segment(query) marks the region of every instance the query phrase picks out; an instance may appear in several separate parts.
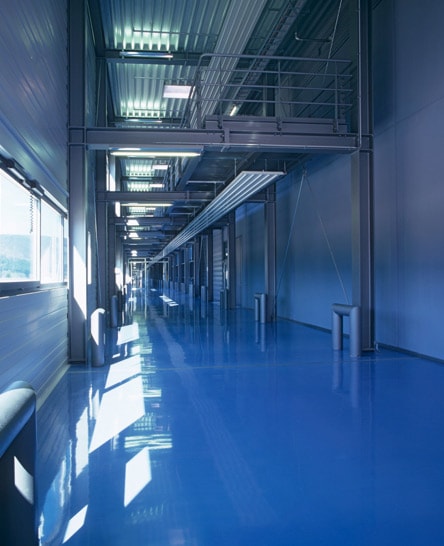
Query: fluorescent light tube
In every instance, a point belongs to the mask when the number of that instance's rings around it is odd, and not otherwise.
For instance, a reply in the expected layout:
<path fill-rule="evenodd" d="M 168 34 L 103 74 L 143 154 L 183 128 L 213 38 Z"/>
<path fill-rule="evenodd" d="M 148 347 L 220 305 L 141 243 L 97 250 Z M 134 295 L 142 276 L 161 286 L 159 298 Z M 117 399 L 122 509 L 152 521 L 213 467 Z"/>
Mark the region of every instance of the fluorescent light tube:
<path fill-rule="evenodd" d="M 111 151 L 111 155 L 118 157 L 146 158 L 169 157 L 196 157 L 200 155 L 200 152 L 177 151 L 142 151 L 114 150 L 116 151 Z"/>
<path fill-rule="evenodd" d="M 164 85 L 163 96 L 164 98 L 183 99 L 187 99 L 190 97 L 192 86 L 188 85 L 168 85 Z"/>
<path fill-rule="evenodd" d="M 135 51 L 124 51 L 126 50 L 120 52 L 120 57 L 125 58 L 131 58 L 154 59 L 172 59 L 174 55 L 168 52 L 156 51 L 145 51 L 141 50 Z"/>

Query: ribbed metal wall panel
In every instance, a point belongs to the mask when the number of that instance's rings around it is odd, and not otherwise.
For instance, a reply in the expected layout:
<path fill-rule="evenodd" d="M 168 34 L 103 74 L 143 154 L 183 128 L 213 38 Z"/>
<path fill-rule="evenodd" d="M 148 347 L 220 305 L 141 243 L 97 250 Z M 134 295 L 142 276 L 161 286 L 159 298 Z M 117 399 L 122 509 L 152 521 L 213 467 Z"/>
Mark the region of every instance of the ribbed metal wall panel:
<path fill-rule="evenodd" d="M 19 2 L 5 0 L 2 4 L 2 14 L 0 20 L 0 121 L 0 145 L 22 165 L 32 178 L 37 180 L 61 201 L 65 201 L 67 182 L 66 160 L 67 156 L 66 142 L 67 104 L 67 0 L 23 0 Z"/>
<path fill-rule="evenodd" d="M 180 52 L 191 54 L 211 53 L 216 50 L 225 52 L 227 48 L 240 52 L 249 35 L 246 24 L 250 27 L 252 17 L 255 21 L 262 8 L 264 0 L 258 6 L 258 0 L 249 0 L 248 5 L 228 0 L 216 2 L 209 0 L 192 0 L 185 2 L 181 0 L 170 0 L 162 2 L 146 2 L 142 0 L 113 0 L 109 2 L 101 1 L 102 17 L 104 22 L 106 47 L 110 49 Z M 114 112 L 117 117 L 165 118 L 169 120 L 181 120 L 187 102 L 183 100 L 161 99 L 164 83 L 191 84 L 195 78 L 195 66 L 145 64 L 137 65 L 128 60 L 123 63 L 110 63 L 109 76 Z M 254 10 L 250 9 L 254 3 Z"/>
<path fill-rule="evenodd" d="M 27 380 L 41 396 L 55 377 L 60 374 L 67 360 L 67 314 L 66 310 L 67 294 L 66 288 L 56 289 L 9 297 L 0 298 L 0 391 L 13 380 Z"/>

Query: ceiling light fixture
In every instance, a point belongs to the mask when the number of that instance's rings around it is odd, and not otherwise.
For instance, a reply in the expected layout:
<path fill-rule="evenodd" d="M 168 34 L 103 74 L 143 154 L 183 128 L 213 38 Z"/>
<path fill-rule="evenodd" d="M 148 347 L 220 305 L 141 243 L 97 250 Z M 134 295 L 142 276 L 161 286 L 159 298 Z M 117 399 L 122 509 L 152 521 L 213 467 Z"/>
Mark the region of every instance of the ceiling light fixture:
<path fill-rule="evenodd" d="M 132 117 L 130 118 L 126 117 L 128 118 L 124 118 L 124 122 L 127 123 L 132 123 L 137 124 L 135 123 L 142 124 L 153 124 L 158 123 L 156 124 L 161 124 L 163 121 L 160 119 L 145 117 L 136 117 L 138 118 Z"/>
<path fill-rule="evenodd" d="M 165 84 L 163 92 L 163 98 L 186 99 L 190 98 L 191 92 L 193 87 L 189 85 L 171 85 Z"/>
<path fill-rule="evenodd" d="M 156 51 L 130 50 L 124 50 L 120 52 L 120 58 L 128 58 L 151 59 L 172 59 L 174 55 L 169 52 Z"/>
<path fill-rule="evenodd" d="M 172 206 L 172 203 L 165 202 L 163 203 L 142 203 L 144 204 L 139 203 L 135 203 L 131 202 L 132 203 L 122 203 L 122 206 L 131 207 L 138 207 L 146 209 L 164 207 L 168 207 Z"/>
<path fill-rule="evenodd" d="M 131 149 L 120 149 L 118 150 L 111 151 L 111 155 L 118 157 L 145 158 L 172 157 L 196 157 L 200 155 L 200 152 L 186 151 L 173 151 L 175 150 L 167 151 L 135 151 Z"/>

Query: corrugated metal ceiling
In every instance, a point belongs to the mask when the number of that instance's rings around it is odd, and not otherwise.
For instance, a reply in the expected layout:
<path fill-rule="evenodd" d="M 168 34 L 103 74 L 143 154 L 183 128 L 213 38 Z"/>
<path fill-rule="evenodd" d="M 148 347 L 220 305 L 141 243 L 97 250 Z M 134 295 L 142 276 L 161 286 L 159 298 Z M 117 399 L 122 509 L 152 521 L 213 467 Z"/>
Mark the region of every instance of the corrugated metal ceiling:
<path fill-rule="evenodd" d="M 183 51 L 200 53 L 213 51 L 226 16 L 231 0 L 165 0 L 161 2 L 157 2 L 142 0 L 109 0 L 100 2 L 104 26 L 106 47 L 110 49 L 120 49 L 163 51 Z"/>
<path fill-rule="evenodd" d="M 188 100 L 165 98 L 163 94 L 165 84 L 192 85 L 196 81 L 196 73 L 201 55 L 216 54 L 218 58 L 207 58 L 204 78 L 214 78 L 202 88 L 203 95 L 201 118 L 214 114 L 216 87 L 229 82 L 231 72 L 238 60 L 225 57 L 223 75 L 217 76 L 221 55 L 302 55 L 308 51 L 326 57 L 328 44 L 295 41 L 295 30 L 300 29 L 313 35 L 313 29 L 318 29 L 319 33 L 332 32 L 337 15 L 342 5 L 342 0 L 326 0 L 321 4 L 313 0 L 166 0 L 159 2 L 144 0 L 89 0 L 98 8 L 91 11 L 100 14 L 102 20 L 93 27 L 102 29 L 102 36 L 96 36 L 100 56 L 106 58 L 109 92 L 108 126 L 145 128 L 161 130 L 166 128 L 183 127 Z M 123 177 L 121 185 L 126 191 L 155 191 L 162 186 L 165 190 L 215 190 L 221 188 L 242 168 L 257 163 L 257 154 L 231 151 L 224 153 L 207 150 L 204 156 L 191 160 L 164 160 L 169 166 L 168 172 L 152 169 L 155 159 L 120 158 L 120 171 Z M 187 213 L 186 223 L 203 205 L 178 202 L 167 210 L 156 211 L 155 215 L 172 216 Z M 151 216 L 144 206 L 123 209 L 127 216 Z M 250 89 L 268 64 L 265 60 L 254 64 L 257 75 L 249 76 Z M 192 127 L 199 127 L 199 120 L 191 116 L 187 122 Z M 149 253 L 156 253 L 164 243 L 157 243 Z M 238 99 L 246 99 L 249 92 L 246 88 L 244 93 L 238 93 Z M 172 58 L 160 58 L 165 53 L 172 54 Z M 139 177 L 139 181 L 129 181 L 131 177 Z M 130 52 L 137 55 L 129 58 Z M 227 101 L 225 109 L 231 107 Z"/>

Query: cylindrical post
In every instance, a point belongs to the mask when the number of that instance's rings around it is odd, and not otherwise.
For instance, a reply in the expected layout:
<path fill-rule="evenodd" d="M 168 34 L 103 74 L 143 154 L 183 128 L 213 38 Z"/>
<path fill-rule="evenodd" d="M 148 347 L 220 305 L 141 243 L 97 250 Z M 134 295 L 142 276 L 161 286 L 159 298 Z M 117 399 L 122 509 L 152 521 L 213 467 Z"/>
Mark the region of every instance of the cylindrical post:
<path fill-rule="evenodd" d="M 98 308 L 91 314 L 91 326 L 92 348 L 92 366 L 103 366 L 105 362 L 105 309 Z"/>
<path fill-rule="evenodd" d="M 259 294 L 255 294 L 254 297 L 254 311 L 255 321 L 258 322 L 259 322 L 260 318 L 260 301 Z"/>
<path fill-rule="evenodd" d="M 265 323 L 266 321 L 266 294 L 262 293 L 260 295 L 260 321 L 261 323 Z"/>
<path fill-rule="evenodd" d="M 358 306 L 353 306 L 350 312 L 350 356 L 357 357 L 361 355 L 361 332 L 360 309 Z"/>
<path fill-rule="evenodd" d="M 342 346 L 343 327 L 342 329 L 343 320 L 340 314 L 333 310 L 332 313 L 332 338 L 333 350 L 342 350 L 343 344 Z"/>

